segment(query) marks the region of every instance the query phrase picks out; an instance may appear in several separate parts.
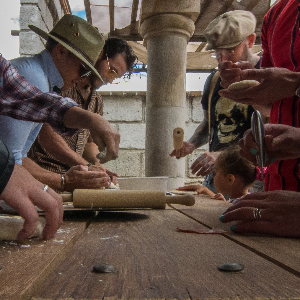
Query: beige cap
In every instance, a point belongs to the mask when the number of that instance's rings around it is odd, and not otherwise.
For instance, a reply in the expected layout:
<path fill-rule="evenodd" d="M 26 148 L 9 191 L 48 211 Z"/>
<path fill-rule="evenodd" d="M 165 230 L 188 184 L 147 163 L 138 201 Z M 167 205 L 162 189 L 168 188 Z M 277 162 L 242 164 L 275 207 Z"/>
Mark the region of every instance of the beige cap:
<path fill-rule="evenodd" d="M 211 21 L 207 27 L 204 31 L 204 36 L 206 39 L 208 44 L 206 49 L 208 50 L 222 48 L 230 48 L 234 47 L 239 44 L 248 36 L 255 33 L 256 23 L 256 19 L 253 13 L 249 11 L 239 10 L 234 10 L 223 14 Z"/>

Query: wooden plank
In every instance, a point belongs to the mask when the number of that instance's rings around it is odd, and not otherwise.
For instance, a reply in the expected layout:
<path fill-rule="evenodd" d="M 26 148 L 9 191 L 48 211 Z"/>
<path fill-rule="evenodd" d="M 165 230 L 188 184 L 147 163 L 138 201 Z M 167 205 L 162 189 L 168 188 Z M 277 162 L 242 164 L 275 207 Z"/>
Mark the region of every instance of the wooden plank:
<path fill-rule="evenodd" d="M 90 5 L 90 1 L 88 0 L 84 0 L 85 11 L 86 13 L 87 20 L 90 24 L 94 24 L 92 22 L 91 10 Z"/>
<path fill-rule="evenodd" d="M 83 218 L 82 222 L 65 221 L 57 233 L 54 239 L 48 241 L 44 241 L 40 239 L 29 239 L 24 246 L 11 241 L 4 241 L 0 242 L 0 265 L 2 269 L 0 273 L 0 299 L 17 299 L 25 297 L 26 293 L 32 288 L 32 284 L 43 280 L 52 269 L 52 268 L 56 267 L 69 251 L 73 244 L 84 231 L 86 227 L 86 223 Z M 89 213 L 89 219 L 91 214 Z"/>
<path fill-rule="evenodd" d="M 137 21 L 136 18 L 137 20 L 137 14 L 138 10 L 139 0 L 133 0 L 132 3 L 131 21 L 131 24 Z"/>
<path fill-rule="evenodd" d="M 176 227 L 203 228 L 199 223 L 174 210 L 147 210 L 130 212 L 100 212 L 94 221 L 75 244 L 69 256 L 49 274 L 47 279 L 31 296 L 35 299 L 45 298 L 50 299 L 66 298 L 83 299 L 202 299 L 206 298 L 231 299 L 257 299 L 261 297 L 273 299 L 298 296 L 300 292 L 300 279 L 295 276 L 220 235 L 205 235 L 180 233 L 176 231 Z M 242 263 L 246 267 L 243 271 L 235 274 L 221 272 L 217 269 L 218 265 L 229 261 Z M 100 274 L 92 272 L 93 266 L 101 263 L 109 263 L 118 269 L 117 273 Z"/>
<path fill-rule="evenodd" d="M 109 0 L 109 11 L 110 27 L 110 32 L 113 32 L 115 28 L 114 25 L 114 0 Z"/>
<path fill-rule="evenodd" d="M 299 251 L 300 245 L 300 239 L 290 238 L 271 237 L 264 235 L 246 235 L 236 234 L 229 231 L 229 237 L 244 246 L 274 262 L 290 271 L 294 270 L 295 275 L 300 275 L 300 255 Z M 196 203 L 193 207 L 184 209 L 183 213 L 210 227 L 214 228 L 216 227 L 227 230 L 235 223 L 233 222 L 224 224 L 219 221 L 219 218 L 230 204 L 228 202 L 224 202 L 212 200 L 205 196 L 196 196 Z M 181 210 L 180 206 L 174 205 L 177 209 Z"/>

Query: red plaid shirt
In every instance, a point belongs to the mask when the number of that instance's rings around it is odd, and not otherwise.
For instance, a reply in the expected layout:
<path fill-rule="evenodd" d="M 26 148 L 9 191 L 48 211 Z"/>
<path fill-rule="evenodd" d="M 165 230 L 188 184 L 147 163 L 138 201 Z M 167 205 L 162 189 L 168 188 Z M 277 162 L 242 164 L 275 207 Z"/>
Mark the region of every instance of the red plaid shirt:
<path fill-rule="evenodd" d="M 64 127 L 63 121 L 63 117 L 67 110 L 73 106 L 78 104 L 69 98 L 64 98 L 53 93 L 43 93 L 38 89 L 27 82 L 7 60 L 0 55 L 0 114 L 8 116 L 16 119 L 44 123 L 49 123 L 55 131 L 56 131 L 70 135 L 74 134 L 77 130 Z"/>

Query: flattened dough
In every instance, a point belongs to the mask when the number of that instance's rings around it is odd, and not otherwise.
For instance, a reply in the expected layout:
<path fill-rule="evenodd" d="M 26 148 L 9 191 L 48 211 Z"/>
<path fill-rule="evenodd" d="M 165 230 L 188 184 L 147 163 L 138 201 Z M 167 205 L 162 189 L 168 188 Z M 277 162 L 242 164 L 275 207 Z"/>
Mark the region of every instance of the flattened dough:
<path fill-rule="evenodd" d="M 23 227 L 24 220 L 22 217 L 18 216 L 13 216 L 1 215 L 0 218 L 0 240 L 8 240 L 12 241 L 13 240 L 17 240 L 17 237 L 19 232 Z M 41 237 L 42 235 L 43 227 L 42 225 L 39 221 L 38 224 L 34 233 L 31 237 Z"/>
<path fill-rule="evenodd" d="M 248 88 L 253 87 L 259 84 L 261 82 L 259 82 L 255 80 L 241 80 L 243 81 L 235 82 L 233 83 L 228 86 L 228 89 L 231 90 L 239 90 Z"/>

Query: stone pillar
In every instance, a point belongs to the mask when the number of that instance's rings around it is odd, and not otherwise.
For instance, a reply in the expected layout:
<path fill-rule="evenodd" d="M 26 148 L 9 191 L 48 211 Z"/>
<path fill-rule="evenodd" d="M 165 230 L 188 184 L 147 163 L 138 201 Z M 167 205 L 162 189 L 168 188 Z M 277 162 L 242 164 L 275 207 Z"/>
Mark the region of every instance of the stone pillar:
<path fill-rule="evenodd" d="M 162 5 L 157 13 L 153 12 L 150 15 L 145 8 L 146 3 L 153 3 L 153 0 L 149 1 L 142 0 L 142 13 L 140 29 L 140 33 L 144 39 L 144 43 L 147 48 L 147 82 L 146 105 L 146 134 L 145 157 L 145 174 L 147 177 L 156 176 L 167 176 L 170 178 L 168 188 L 173 189 L 184 184 L 185 174 L 185 159 L 178 159 L 169 156 L 173 148 L 173 129 L 177 127 L 185 129 L 186 109 L 185 111 L 186 99 L 185 79 L 186 77 L 186 49 L 187 43 L 194 31 L 194 21 L 189 14 L 185 14 L 178 7 L 178 12 L 174 13 L 174 4 L 184 2 L 187 7 L 189 2 L 198 9 L 197 16 L 200 11 L 200 1 L 198 6 L 194 5 L 196 1 L 161 1 Z M 172 12 L 167 11 L 168 7 L 165 2 L 169 2 Z M 145 17 L 143 20 L 143 13 Z"/>

